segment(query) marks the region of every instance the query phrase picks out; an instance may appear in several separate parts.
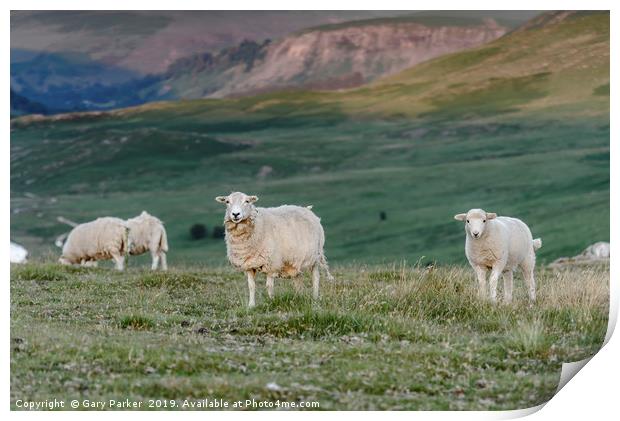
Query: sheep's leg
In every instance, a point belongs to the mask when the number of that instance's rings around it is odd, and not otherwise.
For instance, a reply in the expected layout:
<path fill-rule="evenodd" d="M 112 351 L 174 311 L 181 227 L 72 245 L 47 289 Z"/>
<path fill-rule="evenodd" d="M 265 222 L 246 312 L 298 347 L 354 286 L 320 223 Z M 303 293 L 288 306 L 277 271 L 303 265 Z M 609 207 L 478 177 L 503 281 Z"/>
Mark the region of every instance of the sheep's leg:
<path fill-rule="evenodd" d="M 165 252 L 161 251 L 160 252 L 159 254 L 160 258 L 161 268 L 163 271 L 167 271 L 168 267 L 167 266 L 167 257 Z"/>
<path fill-rule="evenodd" d="M 122 271 L 124 270 L 125 256 L 120 254 L 116 254 L 112 255 L 113 259 L 115 262 L 115 266 L 117 270 Z"/>
<path fill-rule="evenodd" d="M 313 297 L 315 300 L 319 298 L 319 293 L 320 275 L 319 266 L 315 265 L 312 270 L 312 273 Z"/>
<path fill-rule="evenodd" d="M 273 299 L 274 295 L 274 275 L 268 274 L 267 276 L 266 283 L 268 295 L 270 299 Z"/>
<path fill-rule="evenodd" d="M 508 270 L 510 271 L 506 271 L 503 275 L 504 283 L 504 302 L 508 304 L 512 301 L 513 283 L 513 270 Z"/>
<path fill-rule="evenodd" d="M 529 261 L 522 264 L 521 268 L 524 279 L 526 284 L 528 288 L 529 298 L 531 303 L 534 303 L 536 300 L 536 284 L 534 276 L 534 262 Z"/>
<path fill-rule="evenodd" d="M 151 252 L 152 260 L 152 264 L 151 268 L 152 270 L 156 270 L 159 264 L 160 257 L 159 256 L 158 252 L 154 251 Z"/>
<path fill-rule="evenodd" d="M 499 278 L 503 271 L 504 266 L 497 265 L 492 268 L 491 273 L 489 278 L 490 294 L 490 299 L 494 304 L 497 300 L 497 287 Z"/>
<path fill-rule="evenodd" d="M 480 298 L 486 298 L 486 277 L 487 269 L 481 266 L 474 266 L 474 270 L 475 270 L 478 281 L 479 287 L 479 294 Z"/>
<path fill-rule="evenodd" d="M 251 307 L 249 308 L 255 307 L 255 276 L 256 272 L 253 270 L 249 270 L 248 272 L 247 270 L 247 277 L 249 293 L 249 300 L 248 307 Z"/>

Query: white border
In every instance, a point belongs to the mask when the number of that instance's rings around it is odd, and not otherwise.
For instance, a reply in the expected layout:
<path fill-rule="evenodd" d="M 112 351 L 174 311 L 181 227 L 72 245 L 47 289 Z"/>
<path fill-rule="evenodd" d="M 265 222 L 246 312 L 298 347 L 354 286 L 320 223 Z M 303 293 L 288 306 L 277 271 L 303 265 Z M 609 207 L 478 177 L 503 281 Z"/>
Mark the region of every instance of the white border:
<path fill-rule="evenodd" d="M 595 0 L 587 1 L 533 1 L 505 2 L 472 0 L 465 2 L 452 1 L 414 2 L 386 0 L 380 1 L 342 1 L 338 2 L 321 0 L 296 2 L 265 0 L 260 2 L 240 1 L 230 3 L 178 0 L 174 2 L 161 1 L 109 0 L 105 2 L 89 2 L 70 0 L 63 0 L 51 2 L 26 0 L 20 1 L 9 0 L 3 14 L 3 50 L 5 59 L 9 57 L 10 41 L 10 9 L 21 10 L 71 9 L 92 10 L 112 9 L 121 10 L 143 9 L 148 10 L 197 10 L 201 9 L 226 10 L 349 10 L 377 9 L 386 10 L 458 10 L 467 8 L 481 10 L 566 10 L 578 9 L 591 10 L 611 10 L 611 41 L 612 49 L 611 74 L 617 74 L 617 31 L 618 23 L 616 2 Z M 561 419 L 608 419 L 618 414 L 618 375 L 620 371 L 620 341 L 616 335 L 611 336 L 614 326 L 610 324 L 607 337 L 609 341 L 597 355 L 541 410 L 532 415 L 532 419 L 542 420 Z M 382 413 L 378 416 L 396 419 L 469 419 L 474 420 L 515 418 L 531 413 L 534 409 L 517 411 L 495 412 L 398 412 Z M 2 329 L 2 346 L 0 354 L 4 363 L 0 396 L 5 397 L 4 411 L 8 412 L 10 407 L 9 396 L 10 373 L 9 354 L 10 301 L 8 292 L 9 274 L 9 259 L 0 259 L 6 290 Z M 2 136 L 3 174 L 0 180 L 2 207 L 4 215 L 10 215 L 10 179 L 9 118 L 9 89 L 6 85 L 2 112 L 3 138 Z M 183 412 L 183 417 L 198 419 L 211 418 L 238 418 L 251 416 L 261 419 L 287 418 L 292 415 L 275 412 L 255 413 L 223 413 Z M 615 144 L 611 141 L 611 214 L 619 215 L 617 177 L 619 163 Z M 9 415 L 16 419 L 45 417 L 61 419 L 75 419 L 84 417 L 83 413 L 13 412 Z M 617 319 L 619 298 L 617 265 L 612 262 L 611 271 L 611 298 L 611 309 L 610 320 L 614 324 Z M 131 417 L 136 419 L 177 417 L 179 413 L 159 413 L 131 413 Z M 0 245 L 3 255 L 7 257 L 10 232 L 9 224 L 0 224 L 3 241 Z M 337 413 L 314 413 L 306 412 L 293 415 L 304 419 L 320 416 L 329 420 L 342 416 Z M 611 83 L 611 121 L 617 116 L 615 104 L 618 93 L 617 84 Z M 99 419 L 124 416 L 118 413 L 89 413 L 88 417 Z M 618 241 L 618 224 L 611 219 L 611 243 Z M 369 412 L 358 412 L 349 415 L 361 418 L 374 418 L 377 414 Z M 3 80 L 9 81 L 9 65 L 2 67 Z M 611 138 L 617 140 L 617 130 L 612 123 Z"/>

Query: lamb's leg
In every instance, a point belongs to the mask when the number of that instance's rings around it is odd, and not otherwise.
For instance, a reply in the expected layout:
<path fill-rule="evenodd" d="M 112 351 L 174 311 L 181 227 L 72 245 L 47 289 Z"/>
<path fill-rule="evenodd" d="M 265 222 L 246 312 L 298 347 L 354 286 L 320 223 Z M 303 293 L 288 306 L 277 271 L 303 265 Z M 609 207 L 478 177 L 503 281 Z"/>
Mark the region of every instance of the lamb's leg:
<path fill-rule="evenodd" d="M 486 276 L 487 270 L 485 267 L 479 266 L 474 266 L 474 270 L 475 270 L 479 286 L 479 294 L 480 298 L 484 299 L 487 295 L 486 290 Z"/>
<path fill-rule="evenodd" d="M 489 278 L 490 294 L 490 299 L 494 304 L 497 300 L 497 286 L 499 278 L 503 271 L 505 264 L 498 264 L 493 267 Z"/>
<path fill-rule="evenodd" d="M 160 258 L 161 268 L 163 271 L 167 271 L 168 267 L 167 266 L 167 257 L 165 252 L 161 251 L 160 252 L 159 254 Z"/>
<path fill-rule="evenodd" d="M 522 273 L 528 290 L 530 302 L 533 303 L 536 301 L 536 284 L 534 276 L 534 258 L 530 259 L 527 259 L 521 266 Z"/>
<path fill-rule="evenodd" d="M 513 270 L 508 270 L 510 271 L 506 271 L 503 275 L 504 283 L 504 302 L 507 304 L 511 302 L 512 301 L 513 283 Z"/>
<path fill-rule="evenodd" d="M 268 274 L 267 276 L 266 283 L 268 295 L 270 299 L 273 299 L 274 295 L 274 275 Z"/>
<path fill-rule="evenodd" d="M 251 307 L 255 307 L 255 276 L 256 272 L 254 270 L 250 270 L 245 273 L 247 273 L 247 277 L 249 293 L 249 300 L 248 307 L 253 308 Z"/>
<path fill-rule="evenodd" d="M 117 270 L 122 271 L 124 270 L 124 266 L 125 256 L 120 254 L 115 254 L 111 256 L 113 257 L 113 259 L 115 262 L 115 266 Z"/>
<path fill-rule="evenodd" d="M 319 298 L 319 293 L 320 275 L 319 266 L 315 265 L 312 270 L 313 290 L 313 297 L 315 300 Z"/>
<path fill-rule="evenodd" d="M 152 260 L 152 264 L 151 268 L 152 270 L 156 270 L 159 264 L 159 259 L 160 259 L 159 255 L 157 251 L 151 251 Z"/>

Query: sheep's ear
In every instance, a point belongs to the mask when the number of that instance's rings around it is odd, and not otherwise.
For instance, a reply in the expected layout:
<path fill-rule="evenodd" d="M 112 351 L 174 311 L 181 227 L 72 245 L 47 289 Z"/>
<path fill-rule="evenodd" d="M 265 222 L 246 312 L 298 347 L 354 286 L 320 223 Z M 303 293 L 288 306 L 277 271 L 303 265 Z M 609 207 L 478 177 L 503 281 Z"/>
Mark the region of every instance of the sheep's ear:
<path fill-rule="evenodd" d="M 464 221 L 466 219 L 466 215 L 468 214 L 462 213 L 454 216 L 454 219 L 460 221 Z"/>
<path fill-rule="evenodd" d="M 250 203 L 254 203 L 254 202 L 258 201 L 258 197 L 256 196 L 249 196 L 248 198 L 250 202 Z"/>
<path fill-rule="evenodd" d="M 486 217 L 489 220 L 494 219 L 498 216 L 497 215 L 496 213 L 488 213 L 487 212 Z"/>
<path fill-rule="evenodd" d="M 218 196 L 214 199 L 218 202 L 221 203 L 226 203 L 227 197 L 225 196 Z"/>

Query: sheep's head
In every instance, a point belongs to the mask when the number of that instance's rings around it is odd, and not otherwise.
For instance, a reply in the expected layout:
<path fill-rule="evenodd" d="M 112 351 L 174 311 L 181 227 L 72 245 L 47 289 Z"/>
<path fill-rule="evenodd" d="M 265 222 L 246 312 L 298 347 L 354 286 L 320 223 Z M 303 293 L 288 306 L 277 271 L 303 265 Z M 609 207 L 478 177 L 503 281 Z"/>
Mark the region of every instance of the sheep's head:
<path fill-rule="evenodd" d="M 466 213 L 458 214 L 454 216 L 455 219 L 461 221 L 465 221 L 465 231 L 471 238 L 476 239 L 483 237 L 488 221 L 497 217 L 496 213 L 487 212 L 481 209 L 471 209 Z"/>
<path fill-rule="evenodd" d="M 226 222 L 232 222 L 236 224 L 241 222 L 252 216 L 255 210 L 254 203 L 258 200 L 258 196 L 249 196 L 240 192 L 234 192 L 227 196 L 219 196 L 214 199 L 218 202 L 223 203 L 227 206 L 225 218 Z"/>

